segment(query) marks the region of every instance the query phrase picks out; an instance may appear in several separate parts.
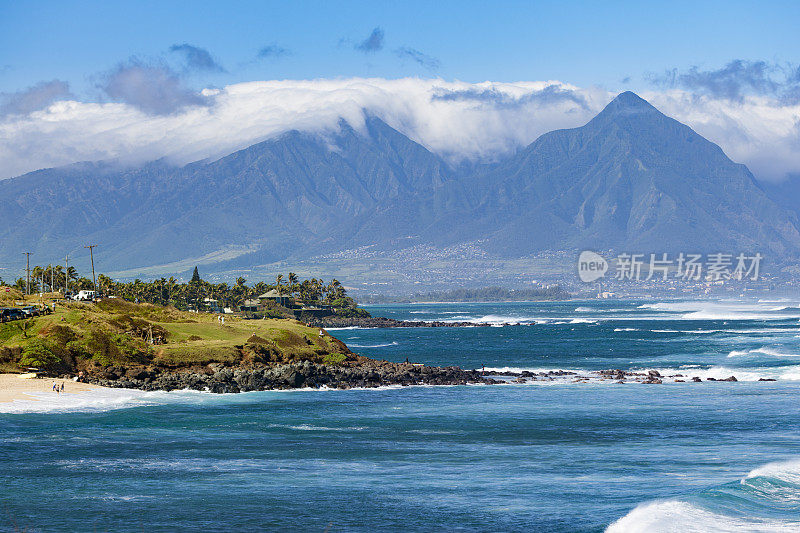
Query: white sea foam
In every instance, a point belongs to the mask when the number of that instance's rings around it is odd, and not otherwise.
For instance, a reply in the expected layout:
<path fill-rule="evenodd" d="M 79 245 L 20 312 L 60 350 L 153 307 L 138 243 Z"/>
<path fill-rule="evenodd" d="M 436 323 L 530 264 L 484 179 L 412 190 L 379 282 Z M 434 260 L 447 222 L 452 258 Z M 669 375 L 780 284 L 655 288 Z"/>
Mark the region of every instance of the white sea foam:
<path fill-rule="evenodd" d="M 736 377 L 738 381 L 757 381 L 762 378 L 767 379 L 773 379 L 781 381 L 795 381 L 800 380 L 800 365 L 785 366 L 779 367 L 758 367 L 742 368 L 723 366 L 714 366 L 707 368 L 690 368 L 690 365 L 682 365 L 681 368 L 651 368 L 664 375 L 683 374 L 684 379 L 690 379 L 695 376 L 705 380 L 712 378 L 719 380 L 725 379 L 731 376 Z"/>
<path fill-rule="evenodd" d="M 725 330 L 686 330 L 664 329 L 652 329 L 651 332 L 656 333 L 673 333 L 696 334 L 710 334 L 720 332 Z"/>
<path fill-rule="evenodd" d="M 485 371 L 491 372 L 512 373 L 519 373 L 523 372 L 540 373 L 559 371 L 559 370 L 573 372 L 579 372 L 578 370 L 568 369 L 543 368 L 531 367 L 512 367 L 506 366 L 504 367 L 485 367 Z M 481 371 L 481 368 L 476 369 Z"/>
<path fill-rule="evenodd" d="M 641 331 L 640 329 L 636 328 L 616 328 L 612 331 L 617 332 L 628 332 Z"/>
<path fill-rule="evenodd" d="M 743 312 L 706 309 L 683 314 L 679 317 L 684 320 L 694 320 L 717 321 L 731 320 L 742 321 L 750 320 L 769 321 L 785 320 L 791 318 L 796 318 L 796 316 L 780 315 L 768 314 L 752 312 Z"/>
<path fill-rule="evenodd" d="M 337 427 L 317 426 L 309 424 L 290 425 L 284 424 L 271 424 L 267 427 L 274 428 L 278 428 L 289 429 L 299 431 L 331 431 L 335 432 L 356 431 L 361 431 L 367 428 L 359 426 L 349 427 Z"/>
<path fill-rule="evenodd" d="M 660 500 L 641 504 L 607 528 L 607 533 L 668 532 L 778 532 L 800 531 L 800 521 L 785 519 L 734 516 L 713 511 L 695 503 L 674 499 L 672 500 Z M 754 497 L 767 504 L 774 502 L 785 508 L 786 504 L 794 504 L 798 502 L 798 488 L 800 488 L 800 458 L 791 460 L 769 463 L 753 470 L 740 480 L 743 489 L 751 495 L 749 499 Z"/>
<path fill-rule="evenodd" d="M 466 322 L 476 324 L 488 324 L 500 326 L 505 325 L 531 325 L 537 323 L 537 318 L 533 317 L 489 314 L 478 317 L 468 315 L 454 316 L 443 321 L 452 323 L 457 322 Z"/>
<path fill-rule="evenodd" d="M 742 350 L 733 350 L 729 352 L 728 357 L 757 356 L 784 357 L 800 357 L 800 354 L 784 352 L 765 346 L 756 349 Z"/>
<path fill-rule="evenodd" d="M 379 348 L 383 347 L 396 346 L 400 344 L 396 341 L 394 341 L 387 343 L 383 343 L 368 345 L 363 345 L 351 343 L 347 345 L 352 348 Z"/>
<path fill-rule="evenodd" d="M 777 306 L 762 302 L 731 301 L 673 301 L 642 304 L 637 308 L 656 311 L 665 315 L 678 315 L 670 317 L 671 319 L 694 320 L 783 320 L 793 318 L 800 318 L 800 307 L 793 305 Z"/>
<path fill-rule="evenodd" d="M 626 515 L 613 523 L 606 529 L 607 533 L 659 533 L 663 532 L 688 533 L 771 532 L 795 532 L 800 530 L 800 522 L 769 519 L 762 520 L 729 516 L 713 512 L 690 503 L 676 500 L 667 500 L 641 504 Z"/>
<path fill-rule="evenodd" d="M 72 394 L 53 394 L 48 392 L 30 393 L 31 399 L 17 400 L 5 403 L 0 403 L 0 413 L 44 413 L 101 411 L 185 401 L 194 401 L 201 395 L 206 394 L 196 391 L 143 391 L 135 389 L 99 388 Z"/>
<path fill-rule="evenodd" d="M 689 380 L 693 377 L 698 377 L 705 381 L 711 378 L 722 380 L 734 375 L 739 382 L 756 382 L 762 378 L 783 381 L 800 381 L 800 365 L 777 367 L 768 367 L 740 368 L 721 366 L 714 366 L 707 368 L 703 368 L 699 365 L 682 365 L 678 368 L 668 367 L 653 367 L 633 369 L 628 371 L 640 374 L 647 374 L 651 369 L 659 372 L 665 382 L 671 382 L 675 379 Z M 597 370 L 569 368 L 554 368 L 502 366 L 504 367 L 485 367 L 486 371 L 518 374 L 523 372 L 542 373 L 563 371 L 575 373 L 570 375 L 553 377 L 563 382 L 570 382 L 576 378 L 605 383 L 613 382 L 613 380 L 602 379 Z M 677 378 L 669 377 L 679 375 Z"/>
<path fill-rule="evenodd" d="M 785 461 L 772 462 L 752 470 L 740 482 L 744 484 L 753 479 L 758 478 L 766 478 L 775 479 L 800 486 L 800 459 L 793 459 Z"/>

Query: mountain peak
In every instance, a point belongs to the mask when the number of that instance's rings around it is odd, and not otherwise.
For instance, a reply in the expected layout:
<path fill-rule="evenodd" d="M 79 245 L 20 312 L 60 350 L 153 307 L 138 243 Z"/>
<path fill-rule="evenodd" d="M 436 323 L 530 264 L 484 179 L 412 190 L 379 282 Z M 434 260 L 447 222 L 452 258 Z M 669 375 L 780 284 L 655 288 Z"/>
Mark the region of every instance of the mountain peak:
<path fill-rule="evenodd" d="M 586 125 L 594 128 L 612 124 L 627 124 L 626 128 L 635 123 L 646 129 L 653 127 L 654 123 L 669 119 L 648 102 L 631 91 L 626 91 L 618 95 L 597 115 Z"/>
<path fill-rule="evenodd" d="M 634 114 L 639 113 L 660 113 L 657 109 L 644 99 L 640 97 L 636 94 L 630 91 L 625 91 L 616 96 L 601 112 L 600 115 Z"/>
<path fill-rule="evenodd" d="M 639 96 L 635 93 L 631 91 L 624 91 L 616 96 L 612 102 L 623 106 L 630 107 L 643 106 L 648 107 L 652 107 L 648 102 Z"/>

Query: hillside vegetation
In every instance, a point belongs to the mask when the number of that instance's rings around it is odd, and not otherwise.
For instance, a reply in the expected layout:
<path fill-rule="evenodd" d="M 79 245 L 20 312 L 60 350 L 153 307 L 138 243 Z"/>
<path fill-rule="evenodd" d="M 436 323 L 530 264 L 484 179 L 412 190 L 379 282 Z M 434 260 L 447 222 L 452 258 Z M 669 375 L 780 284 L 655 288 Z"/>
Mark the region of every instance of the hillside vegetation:
<path fill-rule="evenodd" d="M 68 374 L 83 371 L 88 374 L 101 374 L 115 371 L 115 367 L 150 369 L 192 369 L 196 371 L 215 363 L 222 366 L 247 367 L 301 361 L 335 365 L 356 358 L 341 341 L 292 319 L 243 320 L 226 316 L 224 325 L 218 321 L 217 315 L 185 312 L 173 308 L 149 304 L 136 304 L 120 299 L 107 299 L 94 304 L 75 303 L 59 304 L 54 314 L 0 324 L 0 371 L 21 371 L 32 368 L 52 374 Z"/>

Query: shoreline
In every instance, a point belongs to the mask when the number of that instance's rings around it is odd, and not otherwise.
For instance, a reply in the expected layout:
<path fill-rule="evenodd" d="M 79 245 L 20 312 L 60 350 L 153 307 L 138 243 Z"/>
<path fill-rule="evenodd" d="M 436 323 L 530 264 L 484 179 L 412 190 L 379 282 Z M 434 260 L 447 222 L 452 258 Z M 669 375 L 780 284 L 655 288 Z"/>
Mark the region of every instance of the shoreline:
<path fill-rule="evenodd" d="M 213 369 L 153 372 L 146 376 L 138 369 L 116 368 L 104 376 L 86 376 L 80 383 L 71 379 L 42 377 L 21 379 L 20 374 L 0 373 L 0 403 L 9 403 L 20 400 L 39 401 L 42 393 L 56 398 L 63 394 L 73 395 L 96 390 L 123 389 L 147 391 L 194 391 L 221 394 L 261 391 L 374 389 L 388 387 L 479 385 L 502 385 L 546 383 L 577 384 L 583 383 L 650 384 L 717 382 L 736 382 L 741 380 L 732 375 L 725 378 L 706 377 L 702 379 L 689 373 L 670 372 L 666 373 L 650 370 L 629 371 L 612 369 L 602 370 L 559 370 L 521 371 L 493 369 L 464 370 L 456 366 L 444 367 L 370 360 L 364 364 L 340 367 L 306 362 L 251 368 L 217 367 Z M 53 381 L 65 387 L 64 393 L 52 392 Z M 747 381 L 774 382 L 773 377 Z"/>
<path fill-rule="evenodd" d="M 37 395 L 46 394 L 51 394 L 55 397 L 62 394 L 76 394 L 102 388 L 101 386 L 89 383 L 76 382 L 71 379 L 40 377 L 25 379 L 19 378 L 24 374 L 0 373 L 0 403 L 10 403 L 17 400 L 38 401 Z M 53 381 L 59 385 L 64 384 L 64 392 L 55 393 L 52 389 Z"/>

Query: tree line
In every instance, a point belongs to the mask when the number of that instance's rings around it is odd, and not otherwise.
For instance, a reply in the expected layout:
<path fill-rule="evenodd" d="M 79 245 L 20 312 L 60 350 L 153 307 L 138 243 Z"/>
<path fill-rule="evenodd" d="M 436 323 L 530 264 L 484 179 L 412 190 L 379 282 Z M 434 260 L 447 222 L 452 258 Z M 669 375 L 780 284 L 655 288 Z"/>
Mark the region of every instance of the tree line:
<path fill-rule="evenodd" d="M 104 274 L 98 274 L 96 290 L 103 296 L 114 296 L 131 301 L 173 306 L 183 310 L 201 310 L 206 306 L 206 299 L 216 300 L 220 307 L 236 308 L 244 304 L 245 300 L 252 299 L 271 290 L 276 290 L 280 296 L 288 297 L 305 304 L 322 304 L 337 307 L 356 307 L 355 301 L 347 295 L 346 290 L 336 278 L 328 282 L 315 278 L 300 280 L 296 273 L 290 272 L 286 276 L 278 273 L 273 284 L 261 281 L 248 285 L 245 277 L 238 277 L 233 284 L 209 282 L 201 279 L 196 266 L 190 282 L 179 282 L 173 277 L 163 277 L 147 281 L 137 279 L 127 282 L 117 281 Z M 73 266 L 65 269 L 61 265 L 44 267 L 36 266 L 31 269 L 30 292 L 63 292 L 67 288 L 74 293 L 80 290 L 91 290 L 95 288 L 92 279 L 80 276 Z M 26 287 L 25 277 L 16 280 L 12 286 L 24 292 Z"/>

